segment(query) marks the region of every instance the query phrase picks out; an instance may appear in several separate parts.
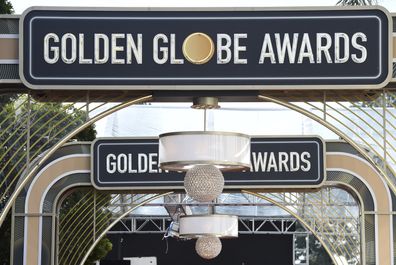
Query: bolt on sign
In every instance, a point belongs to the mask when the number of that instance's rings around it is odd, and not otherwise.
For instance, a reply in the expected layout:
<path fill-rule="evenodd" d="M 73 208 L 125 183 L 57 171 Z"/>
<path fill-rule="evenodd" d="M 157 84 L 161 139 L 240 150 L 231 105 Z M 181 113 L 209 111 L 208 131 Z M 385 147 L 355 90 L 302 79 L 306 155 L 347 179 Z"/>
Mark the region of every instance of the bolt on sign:
<path fill-rule="evenodd" d="M 21 56 L 20 77 L 29 88 L 37 89 L 137 89 L 163 90 L 168 89 L 233 89 L 244 90 L 248 89 L 315 88 L 383 88 L 391 79 L 391 19 L 387 10 L 377 7 L 373 8 L 287 9 L 228 10 L 212 9 L 173 10 L 165 9 L 144 10 L 128 9 L 45 8 L 35 7 L 26 11 L 22 16 L 20 24 L 20 52 Z"/>
<path fill-rule="evenodd" d="M 325 145 L 320 137 L 310 136 L 301 137 L 251 137 L 251 169 L 243 172 L 224 172 L 225 188 L 259 188 L 268 187 L 285 188 L 289 187 L 296 188 L 313 188 L 321 186 L 326 179 L 325 170 Z M 158 138 L 99 138 L 92 143 L 91 152 L 91 182 L 98 189 L 166 189 L 184 189 L 183 182 L 185 173 L 166 171 L 159 169 L 158 155 L 159 147 Z"/>

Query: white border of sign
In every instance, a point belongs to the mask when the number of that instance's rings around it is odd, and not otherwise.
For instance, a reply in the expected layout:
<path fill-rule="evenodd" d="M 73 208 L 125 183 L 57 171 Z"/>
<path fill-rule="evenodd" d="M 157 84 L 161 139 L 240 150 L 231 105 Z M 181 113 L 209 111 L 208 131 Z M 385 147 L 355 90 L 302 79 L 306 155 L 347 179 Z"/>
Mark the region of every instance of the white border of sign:
<path fill-rule="evenodd" d="M 316 89 L 368 89 L 383 88 L 389 83 L 392 78 L 393 61 L 392 18 L 389 12 L 381 6 L 368 6 L 366 7 L 304 7 L 282 8 L 265 8 L 261 7 L 251 8 L 203 8 L 199 7 L 195 8 L 107 8 L 77 7 L 31 7 L 24 11 L 19 22 L 20 39 L 19 44 L 19 72 L 22 82 L 30 88 L 35 89 L 49 89 L 82 90 L 150 90 L 261 90 L 263 89 L 268 90 L 272 89 L 277 90 Z M 315 10 L 319 11 L 340 10 L 380 10 L 387 16 L 389 25 L 388 34 L 388 74 L 386 80 L 380 84 L 368 85 L 275 85 L 149 85 L 106 85 L 102 86 L 94 85 L 34 85 L 29 83 L 26 79 L 23 73 L 23 68 L 24 64 L 23 57 L 23 24 L 26 14 L 33 10 L 39 10 L 58 11 L 56 10 L 72 11 L 76 10 L 81 11 L 175 11 L 179 12 L 186 11 L 305 11 Z M 154 79 L 151 80 L 166 80 L 164 78 Z M 261 80 L 272 79 L 270 78 L 258 78 Z M 143 78 L 126 78 L 138 80 Z M 188 80 L 188 78 L 178 78 L 182 80 Z M 330 80 L 335 78 L 326 78 Z M 213 79 L 219 80 L 218 77 Z M 67 78 L 72 80 L 74 78 Z M 225 78 L 228 80 L 231 78 Z"/>

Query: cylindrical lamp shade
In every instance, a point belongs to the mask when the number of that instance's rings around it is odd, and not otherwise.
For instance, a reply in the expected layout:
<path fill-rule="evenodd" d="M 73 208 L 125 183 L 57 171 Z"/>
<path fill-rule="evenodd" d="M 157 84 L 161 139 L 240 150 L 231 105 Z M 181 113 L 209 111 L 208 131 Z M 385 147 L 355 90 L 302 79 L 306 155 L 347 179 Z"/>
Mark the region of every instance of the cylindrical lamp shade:
<path fill-rule="evenodd" d="M 180 217 L 179 232 L 179 237 L 194 238 L 204 236 L 215 236 L 223 238 L 238 237 L 238 217 L 229 215 L 194 215 L 182 216 Z"/>
<path fill-rule="evenodd" d="M 180 132 L 161 134 L 159 137 L 159 163 L 161 168 L 165 170 L 178 171 L 186 171 L 192 167 L 198 165 L 213 165 L 224 171 L 238 171 L 250 169 L 250 136 L 238 133 L 224 132 L 202 131 L 200 132 Z"/>

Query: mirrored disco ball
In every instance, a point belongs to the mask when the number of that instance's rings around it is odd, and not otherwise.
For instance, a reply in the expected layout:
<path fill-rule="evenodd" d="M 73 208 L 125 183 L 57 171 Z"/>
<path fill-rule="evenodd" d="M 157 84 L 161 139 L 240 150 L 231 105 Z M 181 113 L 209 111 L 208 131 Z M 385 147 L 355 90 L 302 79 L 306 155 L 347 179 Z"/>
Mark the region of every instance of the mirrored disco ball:
<path fill-rule="evenodd" d="M 199 237 L 196 242 L 195 248 L 198 255 L 203 258 L 206 259 L 212 259 L 218 256 L 220 253 L 222 249 L 222 244 L 219 238 L 215 236 L 202 236 L 204 237 Z"/>
<path fill-rule="evenodd" d="M 184 181 L 184 186 L 187 193 L 191 198 L 197 201 L 202 202 L 208 202 L 212 201 L 218 197 L 222 193 L 224 185 L 224 178 L 222 173 L 219 169 L 212 165 L 198 165 L 188 170 L 185 176 Z"/>

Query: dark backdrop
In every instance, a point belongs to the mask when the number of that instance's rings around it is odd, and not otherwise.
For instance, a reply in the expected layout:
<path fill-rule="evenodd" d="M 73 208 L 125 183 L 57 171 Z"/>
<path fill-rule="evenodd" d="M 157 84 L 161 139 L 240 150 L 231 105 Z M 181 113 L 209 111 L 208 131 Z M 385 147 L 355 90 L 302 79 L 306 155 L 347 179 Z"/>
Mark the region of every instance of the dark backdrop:
<path fill-rule="evenodd" d="M 198 256 L 195 251 L 195 240 L 183 241 L 172 238 L 166 240 L 162 240 L 163 235 L 157 234 L 113 234 L 108 236 L 113 244 L 113 249 L 108 255 L 105 260 L 100 263 L 102 265 L 129 265 L 129 261 L 122 261 L 122 257 L 138 257 L 157 256 L 157 265 L 166 265 L 170 264 L 175 265 L 253 265 L 292 265 L 292 243 L 293 235 L 239 235 L 239 239 L 226 239 L 222 240 L 223 247 L 222 251 L 218 257 L 210 261 L 206 261 Z"/>

